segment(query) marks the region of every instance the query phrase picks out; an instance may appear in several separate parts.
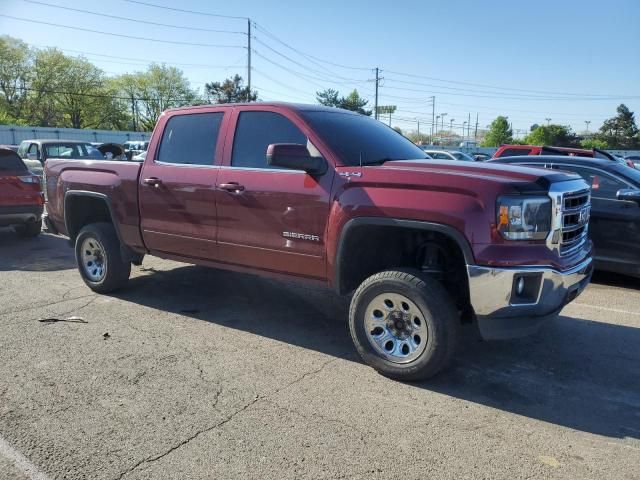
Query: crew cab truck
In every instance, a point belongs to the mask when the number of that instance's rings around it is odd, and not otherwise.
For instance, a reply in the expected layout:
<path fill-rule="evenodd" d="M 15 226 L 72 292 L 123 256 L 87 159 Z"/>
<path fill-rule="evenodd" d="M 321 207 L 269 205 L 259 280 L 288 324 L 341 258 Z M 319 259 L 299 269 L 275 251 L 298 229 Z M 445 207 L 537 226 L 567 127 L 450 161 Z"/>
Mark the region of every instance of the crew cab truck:
<path fill-rule="evenodd" d="M 590 187 L 577 175 L 522 167 L 428 160 L 422 150 L 398 133 L 370 117 L 338 109 L 316 106 L 273 103 L 255 103 L 191 107 L 166 111 L 159 117 L 144 163 L 51 159 L 46 163 L 47 223 L 51 230 L 68 236 L 75 250 L 80 275 L 95 292 L 105 293 L 126 286 L 132 264 L 140 264 L 145 254 L 212 267 L 296 279 L 330 287 L 343 295 L 352 295 L 348 326 L 357 350 L 365 362 L 389 377 L 405 380 L 428 378 L 444 368 L 454 353 L 461 323 L 475 322 L 485 339 L 503 339 L 530 334 L 545 320 L 553 317 L 585 288 L 591 278 L 591 243 L 587 235 L 590 201 Z"/>

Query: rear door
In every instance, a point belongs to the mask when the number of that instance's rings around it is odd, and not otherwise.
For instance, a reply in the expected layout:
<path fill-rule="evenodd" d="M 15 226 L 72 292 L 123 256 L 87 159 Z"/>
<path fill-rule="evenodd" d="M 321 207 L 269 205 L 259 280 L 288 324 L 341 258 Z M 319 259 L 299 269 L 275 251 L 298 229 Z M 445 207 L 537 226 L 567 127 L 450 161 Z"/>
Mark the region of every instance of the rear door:
<path fill-rule="evenodd" d="M 266 270 L 282 272 L 309 277 L 323 278 L 325 274 L 325 230 L 329 209 L 329 201 L 334 170 L 330 168 L 322 176 L 312 176 L 303 171 L 269 167 L 266 160 L 268 144 L 285 143 L 305 144 L 312 155 L 323 156 L 314 144 L 313 133 L 285 109 L 255 107 L 238 107 L 233 120 L 233 136 L 229 136 L 225 153 L 225 165 L 221 167 L 218 183 L 218 237 L 221 261 Z"/>
<path fill-rule="evenodd" d="M 589 233 L 594 243 L 596 259 L 608 262 L 624 264 L 632 263 L 637 265 L 640 261 L 640 207 L 634 202 L 618 200 L 616 196 L 618 190 L 626 188 L 635 188 L 624 179 L 598 168 L 571 165 L 555 162 L 552 167 L 574 172 L 582 176 L 591 186 L 591 217 L 589 225 Z"/>
<path fill-rule="evenodd" d="M 194 258 L 213 259 L 217 258 L 215 187 L 219 168 L 216 164 L 216 159 L 222 156 L 225 112 L 220 110 L 192 112 L 175 112 L 161 119 L 158 129 L 163 135 L 148 152 L 139 178 L 139 201 L 142 233 L 145 245 L 150 251 Z"/>

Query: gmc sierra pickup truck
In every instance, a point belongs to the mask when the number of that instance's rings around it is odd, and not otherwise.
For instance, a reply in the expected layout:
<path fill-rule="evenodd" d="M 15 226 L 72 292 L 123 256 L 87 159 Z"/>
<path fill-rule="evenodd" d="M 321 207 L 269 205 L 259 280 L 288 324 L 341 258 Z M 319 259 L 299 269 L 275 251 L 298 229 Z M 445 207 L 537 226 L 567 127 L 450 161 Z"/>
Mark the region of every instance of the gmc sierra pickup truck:
<path fill-rule="evenodd" d="M 453 356 L 461 323 L 476 323 L 484 339 L 504 339 L 529 334 L 576 297 L 591 280 L 592 245 L 587 235 L 591 189 L 578 175 L 531 168 L 431 160 L 414 144 L 384 124 L 357 113 L 319 106 L 267 103 L 196 106 L 166 111 L 158 120 L 144 163 L 51 159 L 46 163 L 47 228 L 68 237 L 75 250 L 79 272 L 90 289 L 103 294 L 126 285 L 132 264 L 139 265 L 147 254 L 194 264 L 297 279 L 330 287 L 352 297 L 349 318 L 350 333 L 361 358 L 384 375 L 410 381 L 431 376 L 441 370 Z"/>

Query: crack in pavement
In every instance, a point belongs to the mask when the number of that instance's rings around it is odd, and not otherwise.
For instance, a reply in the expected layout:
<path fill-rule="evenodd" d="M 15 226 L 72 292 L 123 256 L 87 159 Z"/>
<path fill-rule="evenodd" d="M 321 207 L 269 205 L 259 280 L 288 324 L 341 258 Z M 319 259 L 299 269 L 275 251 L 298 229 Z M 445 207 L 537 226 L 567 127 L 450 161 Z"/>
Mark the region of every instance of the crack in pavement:
<path fill-rule="evenodd" d="M 220 422 L 196 432 L 192 435 L 173 446 L 166 451 L 156 456 L 146 458 L 140 461 L 128 469 L 121 473 L 116 478 L 119 480 L 132 473 L 142 465 L 146 463 L 151 463 L 161 459 L 184 446 L 200 436 L 223 426 L 261 400 L 264 400 L 285 390 L 311 376 L 319 373 L 330 364 L 338 360 L 338 358 L 334 358 L 325 362 L 318 368 L 305 373 L 298 378 L 278 389 L 266 395 L 262 396 L 258 395 L 252 400 Z M 216 405 L 220 394 L 220 392 L 216 398 Z"/>
<path fill-rule="evenodd" d="M 0 312 L 0 317 L 7 315 L 20 313 L 23 312 L 51 306 L 76 300 L 92 297 L 96 297 L 95 293 L 83 296 L 58 300 L 46 303 L 39 305 L 32 305 L 21 309 L 15 310 L 7 310 L 3 312 Z M 15 322 L 18 323 L 23 323 L 21 322 Z"/>

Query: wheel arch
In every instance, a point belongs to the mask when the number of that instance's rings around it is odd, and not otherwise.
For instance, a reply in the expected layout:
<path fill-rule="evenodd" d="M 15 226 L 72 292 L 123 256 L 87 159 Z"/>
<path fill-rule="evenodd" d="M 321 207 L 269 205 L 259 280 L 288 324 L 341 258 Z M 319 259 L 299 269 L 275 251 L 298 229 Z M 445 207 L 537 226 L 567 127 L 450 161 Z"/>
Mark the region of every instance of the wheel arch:
<path fill-rule="evenodd" d="M 468 265 L 474 263 L 473 252 L 469 243 L 463 234 L 453 227 L 443 224 L 431 222 L 391 218 L 371 217 L 358 217 L 347 221 L 341 231 L 335 256 L 333 278 L 333 287 L 340 294 L 348 294 L 357 288 L 353 281 L 352 264 L 348 259 L 350 243 L 355 234 L 363 228 L 377 227 L 382 228 L 395 228 L 419 232 L 440 234 L 449 239 L 461 252 L 464 262 Z"/>

